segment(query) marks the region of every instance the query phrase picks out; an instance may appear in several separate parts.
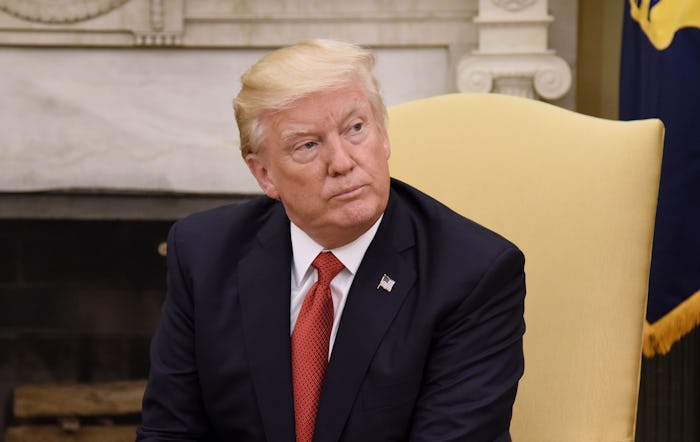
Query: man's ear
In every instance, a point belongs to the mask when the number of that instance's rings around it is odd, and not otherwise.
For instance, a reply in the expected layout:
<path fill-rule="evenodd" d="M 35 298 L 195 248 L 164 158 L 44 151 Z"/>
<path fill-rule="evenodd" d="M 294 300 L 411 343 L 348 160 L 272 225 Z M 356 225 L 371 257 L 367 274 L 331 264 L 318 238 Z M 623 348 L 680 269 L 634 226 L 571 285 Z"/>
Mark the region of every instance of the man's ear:
<path fill-rule="evenodd" d="M 388 135 L 385 130 L 383 134 L 383 148 L 385 152 L 386 157 L 387 161 L 390 157 L 391 152 L 391 148 L 389 139 Z"/>
<path fill-rule="evenodd" d="M 279 194 L 266 166 L 264 160 L 256 153 L 250 153 L 245 158 L 246 163 L 261 188 L 268 197 L 275 199 L 279 199 Z"/>

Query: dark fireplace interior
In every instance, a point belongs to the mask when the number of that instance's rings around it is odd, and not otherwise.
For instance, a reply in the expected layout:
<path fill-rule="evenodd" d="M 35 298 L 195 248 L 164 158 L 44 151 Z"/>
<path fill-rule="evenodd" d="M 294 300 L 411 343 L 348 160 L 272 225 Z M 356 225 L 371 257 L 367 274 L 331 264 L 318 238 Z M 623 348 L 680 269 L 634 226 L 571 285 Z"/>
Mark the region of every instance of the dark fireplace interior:
<path fill-rule="evenodd" d="M 165 258 L 161 247 L 174 220 L 194 211 L 241 200 L 230 196 L 201 197 L 130 195 L 125 196 L 53 194 L 43 195 L 15 195 L 0 195 L 0 407 L 0 442 L 8 425 L 12 424 L 12 393 L 16 386 L 29 383 L 92 382 L 144 379 L 148 372 L 148 351 L 150 338 L 156 326 L 165 292 Z"/>

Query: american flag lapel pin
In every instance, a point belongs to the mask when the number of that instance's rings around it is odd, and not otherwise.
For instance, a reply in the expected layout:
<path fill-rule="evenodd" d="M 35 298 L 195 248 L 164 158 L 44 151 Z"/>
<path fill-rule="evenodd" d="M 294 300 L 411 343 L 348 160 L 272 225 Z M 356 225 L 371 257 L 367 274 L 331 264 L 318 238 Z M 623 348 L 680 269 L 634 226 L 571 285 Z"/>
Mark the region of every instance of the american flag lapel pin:
<path fill-rule="evenodd" d="M 383 274 L 382 278 L 381 278 L 377 287 L 377 289 L 381 288 L 390 293 L 395 283 L 395 281 L 385 274 Z"/>

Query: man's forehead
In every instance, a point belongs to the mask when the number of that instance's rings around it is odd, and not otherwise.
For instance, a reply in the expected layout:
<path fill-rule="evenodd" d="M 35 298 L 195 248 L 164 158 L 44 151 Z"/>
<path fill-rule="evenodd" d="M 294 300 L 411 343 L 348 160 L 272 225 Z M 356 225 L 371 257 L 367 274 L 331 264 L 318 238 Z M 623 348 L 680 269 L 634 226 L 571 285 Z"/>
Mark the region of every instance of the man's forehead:
<path fill-rule="evenodd" d="M 351 118 L 359 116 L 371 115 L 371 109 L 367 100 L 358 98 L 342 105 L 325 109 L 319 109 L 319 112 L 307 113 L 301 113 L 297 115 L 292 115 L 285 113 L 278 114 L 276 125 L 281 131 L 281 135 L 285 138 L 309 132 L 318 128 L 318 123 L 330 121 L 341 124 Z"/>

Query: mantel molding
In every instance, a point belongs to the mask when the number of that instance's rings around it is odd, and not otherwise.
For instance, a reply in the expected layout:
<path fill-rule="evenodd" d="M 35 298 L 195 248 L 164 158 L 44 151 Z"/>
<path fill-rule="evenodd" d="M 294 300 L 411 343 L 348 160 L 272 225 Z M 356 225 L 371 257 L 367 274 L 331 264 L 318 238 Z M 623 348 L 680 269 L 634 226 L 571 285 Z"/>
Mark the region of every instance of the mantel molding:
<path fill-rule="evenodd" d="M 234 48 L 249 47 L 266 48 L 283 46 L 295 41 L 319 36 L 350 40 L 369 46 L 424 46 L 463 47 L 475 44 L 473 33 L 468 32 L 476 10 L 476 0 L 463 1 L 455 0 L 419 1 L 398 0 L 390 7 L 367 0 L 358 0 L 350 4 L 336 0 L 324 2 L 297 2 L 290 0 L 270 2 L 239 2 L 208 0 L 0 0 L 0 46 L 109 47 L 174 46 L 192 48 Z"/>

